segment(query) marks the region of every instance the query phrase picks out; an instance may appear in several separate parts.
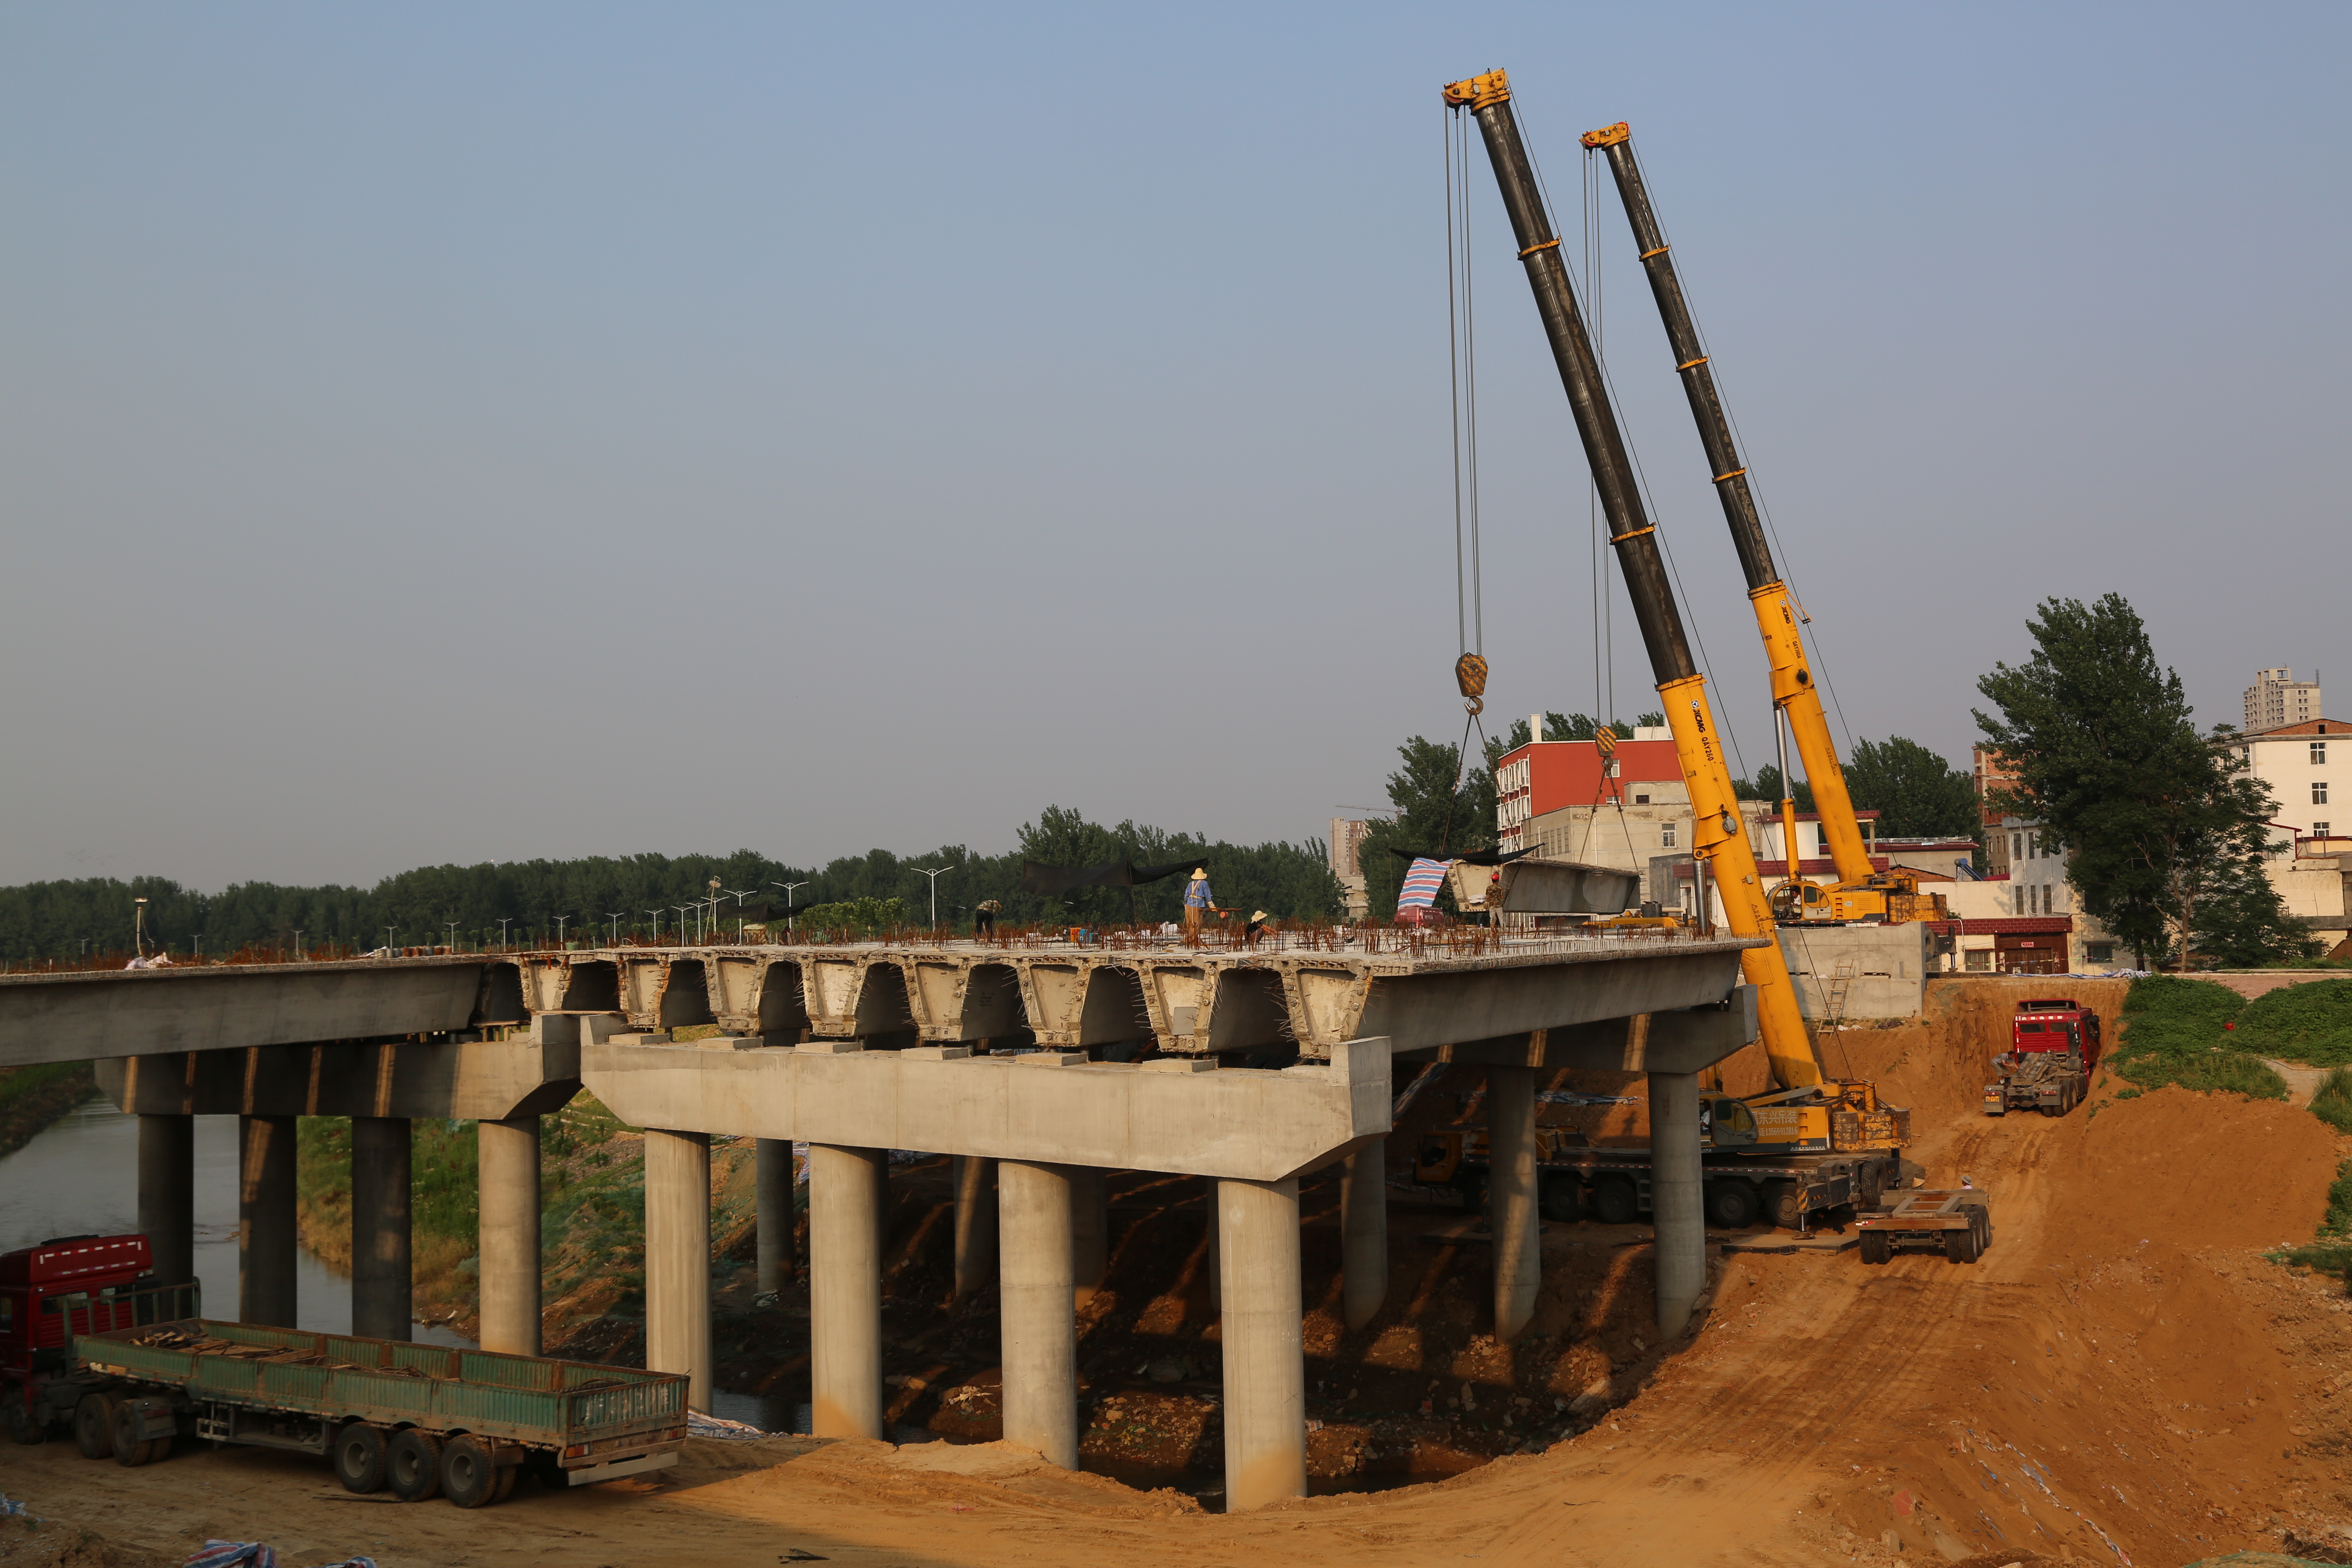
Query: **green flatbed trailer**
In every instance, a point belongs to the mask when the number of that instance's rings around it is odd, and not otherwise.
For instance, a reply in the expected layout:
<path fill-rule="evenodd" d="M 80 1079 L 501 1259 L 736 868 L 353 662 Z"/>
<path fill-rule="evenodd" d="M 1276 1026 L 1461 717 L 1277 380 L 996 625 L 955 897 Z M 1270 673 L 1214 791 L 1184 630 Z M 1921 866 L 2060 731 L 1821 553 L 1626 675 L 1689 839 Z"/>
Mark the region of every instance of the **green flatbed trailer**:
<path fill-rule="evenodd" d="M 357 1493 L 387 1488 L 409 1501 L 441 1493 L 464 1508 L 502 1500 L 526 1464 L 552 1482 L 588 1484 L 675 1465 L 687 1432 L 686 1376 L 561 1360 L 189 1318 L 78 1334 L 70 1342 L 74 1370 L 62 1383 L 79 1388 L 71 1421 L 83 1454 L 136 1466 L 162 1458 L 178 1435 L 331 1457 L 342 1485 Z"/>

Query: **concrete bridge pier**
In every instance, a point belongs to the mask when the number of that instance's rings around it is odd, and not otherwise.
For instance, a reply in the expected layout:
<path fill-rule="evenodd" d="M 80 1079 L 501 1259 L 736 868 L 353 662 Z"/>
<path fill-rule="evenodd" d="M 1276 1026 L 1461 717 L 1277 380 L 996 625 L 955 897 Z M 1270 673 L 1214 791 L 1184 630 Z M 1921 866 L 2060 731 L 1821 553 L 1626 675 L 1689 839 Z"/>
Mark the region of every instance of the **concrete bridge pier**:
<path fill-rule="evenodd" d="M 1706 1274 L 1702 1149 L 1698 1078 L 1696 1072 L 1651 1071 L 1648 1075 L 1653 1161 L 1651 1194 L 1655 1232 L 1656 1310 L 1659 1331 L 1669 1340 L 1686 1328 L 1696 1300 L 1705 1289 Z"/>
<path fill-rule="evenodd" d="M 982 1156 L 957 1156 L 955 1160 L 956 1222 L 954 1247 L 954 1299 L 961 1300 L 984 1288 L 997 1273 L 1000 1226 L 997 1162 Z"/>
<path fill-rule="evenodd" d="M 1223 1280 L 1232 1287 L 1223 1307 L 1221 1332 L 1223 1371 L 1224 1449 L 1227 1512 L 1240 1512 L 1307 1493 L 1303 1336 L 1297 1179 L 1293 1177 L 1272 1182 L 1219 1179 L 1216 1193 Z"/>
<path fill-rule="evenodd" d="M 1500 1343 L 1515 1341 L 1533 1316 L 1540 1284 L 1540 1250 L 1534 1069 L 1527 1067 L 1488 1067 L 1486 1108 L 1490 1154 L 1488 1199 L 1490 1228 L 1493 1236 L 1495 1334 Z"/>
<path fill-rule="evenodd" d="M 712 1369 L 710 1314 L 710 1168 L 709 1134 L 646 1129 L 645 1133 L 646 1368 L 651 1371 L 687 1374 L 689 1407 L 709 1413 Z"/>
<path fill-rule="evenodd" d="M 809 1152 L 811 1332 L 813 1434 L 821 1436 L 882 1438 L 884 1435 L 881 1361 L 881 1207 L 887 1177 L 887 1149 L 811 1143 Z"/>
<path fill-rule="evenodd" d="M 1002 1342 L 1003 1439 L 1038 1451 L 1048 1462 L 1068 1469 L 1078 1467 L 1074 1300 L 1074 1228 L 1081 1184 L 1071 1166 L 1006 1159 L 997 1163 L 1002 1224 Z"/>
<path fill-rule="evenodd" d="M 296 1118 L 291 1115 L 247 1115 L 240 1118 L 239 1206 L 239 1321 L 288 1328 L 296 1327 Z"/>
<path fill-rule="evenodd" d="M 478 1284 L 482 1347 L 487 1350 L 537 1356 L 541 1351 L 541 1149 L 538 1116 L 478 1121 Z"/>
<path fill-rule="evenodd" d="M 411 1121 L 405 1118 L 358 1116 L 352 1118 L 352 1331 L 354 1335 L 397 1341 L 409 1341 L 413 1319 Z"/>
<path fill-rule="evenodd" d="M 150 1240 L 153 1269 L 160 1282 L 177 1283 L 194 1279 L 193 1249 L 194 1116 L 183 1114 L 141 1114 L 138 1125 L 138 1225 Z"/>
<path fill-rule="evenodd" d="M 1076 1165 L 1068 1167 L 1072 1228 L 1072 1279 L 1074 1305 L 1082 1305 L 1098 1290 L 1107 1278 L 1110 1239 L 1107 1171 L 1097 1167 Z"/>
<path fill-rule="evenodd" d="M 1208 1311 L 1213 1317 L 1222 1312 L 1223 1268 L 1217 1177 L 1205 1179 L 1204 1219 L 1204 1244 L 1206 1276 L 1206 1300 Z"/>
<path fill-rule="evenodd" d="M 792 1285 L 796 1271 L 794 1237 L 796 1218 L 794 1154 L 793 1141 L 762 1138 L 755 1140 L 756 1247 L 756 1290 L 762 1294 L 777 1292 Z"/>
<path fill-rule="evenodd" d="M 1379 1311 L 1385 1296 L 1389 1270 L 1386 1185 L 1386 1137 L 1372 1138 L 1346 1157 L 1341 1191 L 1342 1289 L 1344 1320 L 1349 1331 L 1363 1329 Z"/>

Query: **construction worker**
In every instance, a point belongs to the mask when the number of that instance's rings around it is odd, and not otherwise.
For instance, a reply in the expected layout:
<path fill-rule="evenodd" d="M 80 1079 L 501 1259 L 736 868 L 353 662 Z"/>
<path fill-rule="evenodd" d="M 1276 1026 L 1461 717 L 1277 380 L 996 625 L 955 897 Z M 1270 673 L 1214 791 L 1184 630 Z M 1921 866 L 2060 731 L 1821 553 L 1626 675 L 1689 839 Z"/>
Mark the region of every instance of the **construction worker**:
<path fill-rule="evenodd" d="M 974 941 L 979 942 L 988 941 L 992 936 L 995 916 L 1003 910 L 1001 900 L 987 900 L 974 907 Z"/>
<path fill-rule="evenodd" d="M 1204 911 L 1213 910 L 1222 921 L 1227 912 L 1215 905 L 1205 868 L 1196 867 L 1192 873 L 1184 893 L 1184 927 L 1187 941 L 1197 942 Z"/>
<path fill-rule="evenodd" d="M 1244 936 L 1248 945 L 1255 947 L 1260 937 L 1270 932 L 1275 918 L 1262 909 L 1254 912 L 1249 918 L 1244 929 Z"/>

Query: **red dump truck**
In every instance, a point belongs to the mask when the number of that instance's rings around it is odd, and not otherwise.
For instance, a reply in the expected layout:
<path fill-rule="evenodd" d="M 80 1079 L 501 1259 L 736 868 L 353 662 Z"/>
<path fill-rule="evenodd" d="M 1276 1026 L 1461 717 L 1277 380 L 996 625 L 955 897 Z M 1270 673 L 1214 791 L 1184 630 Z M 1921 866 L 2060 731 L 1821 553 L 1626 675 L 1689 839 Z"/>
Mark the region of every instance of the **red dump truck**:
<path fill-rule="evenodd" d="M 2021 1001 L 2013 1019 L 2011 1048 L 1991 1059 L 1997 1080 L 1985 1086 L 1983 1106 L 1987 1115 L 2003 1115 L 2011 1110 L 2038 1110 L 2047 1116 L 2062 1116 L 2083 1100 L 2101 1054 L 2101 1022 L 2096 1013 L 2066 997 Z"/>
<path fill-rule="evenodd" d="M 672 1466 L 687 1435 L 687 1377 L 543 1358 L 212 1321 L 200 1317 L 198 1286 L 156 1281 L 145 1237 L 68 1237 L 0 1256 L 0 1400 L 12 1440 L 34 1445 L 68 1426 L 82 1455 L 135 1468 L 163 1458 L 181 1436 L 326 1456 L 348 1491 L 390 1490 L 406 1501 L 443 1495 L 461 1508 L 502 1501 L 527 1467 L 554 1484 L 582 1485 Z"/>

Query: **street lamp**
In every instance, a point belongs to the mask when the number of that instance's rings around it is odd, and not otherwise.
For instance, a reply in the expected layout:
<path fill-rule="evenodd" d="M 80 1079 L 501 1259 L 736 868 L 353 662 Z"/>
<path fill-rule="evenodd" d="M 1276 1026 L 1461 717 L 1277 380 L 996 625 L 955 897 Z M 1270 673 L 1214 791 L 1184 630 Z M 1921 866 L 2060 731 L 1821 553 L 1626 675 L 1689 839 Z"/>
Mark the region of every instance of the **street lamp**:
<path fill-rule="evenodd" d="M 658 945 L 659 932 L 659 916 L 662 911 L 658 909 L 655 909 L 645 911 L 653 917 L 653 928 L 651 939 L 655 945 Z"/>
<path fill-rule="evenodd" d="M 688 911 L 688 906 L 671 906 L 672 910 L 679 914 L 681 918 L 678 923 L 681 944 L 686 944 L 686 922 L 684 918 Z"/>
<path fill-rule="evenodd" d="M 612 921 L 612 944 L 617 949 L 617 922 L 621 916 L 617 913 L 608 911 L 608 917 Z"/>
<path fill-rule="evenodd" d="M 457 950 L 457 944 L 455 939 L 455 932 L 458 922 L 453 920 L 444 922 L 449 933 L 448 945 L 453 954 Z"/>
<path fill-rule="evenodd" d="M 301 929 L 296 929 L 293 933 L 295 940 L 295 956 L 299 963 L 302 957 L 302 950 L 301 940 L 305 931 Z M 201 937 L 198 940 L 200 945 Z"/>
<path fill-rule="evenodd" d="M 929 895 L 930 926 L 935 933 L 938 928 L 936 891 L 936 879 L 938 876 L 957 868 L 952 866 L 933 870 L 921 868 L 908 868 L 929 878 Z"/>
<path fill-rule="evenodd" d="M 134 899 L 135 925 L 134 930 L 134 941 L 137 955 L 144 958 L 143 919 L 148 900 L 143 895 Z"/>
<path fill-rule="evenodd" d="M 395 944 L 394 940 L 396 935 L 397 926 L 386 926 L 387 932 L 386 957 L 397 956 L 394 950 Z"/>
<path fill-rule="evenodd" d="M 506 917 L 500 919 L 500 945 L 502 950 L 507 950 L 509 945 L 509 941 L 508 929 L 511 917 Z"/>
<path fill-rule="evenodd" d="M 563 927 L 570 918 L 568 915 L 556 915 L 555 919 L 558 930 L 556 947 L 560 950 L 563 947 Z"/>
<path fill-rule="evenodd" d="M 803 880 L 799 882 L 771 882 L 769 885 L 784 889 L 787 893 L 787 925 L 788 936 L 793 930 L 792 914 L 793 891 L 799 887 L 812 885 L 810 881 Z"/>

